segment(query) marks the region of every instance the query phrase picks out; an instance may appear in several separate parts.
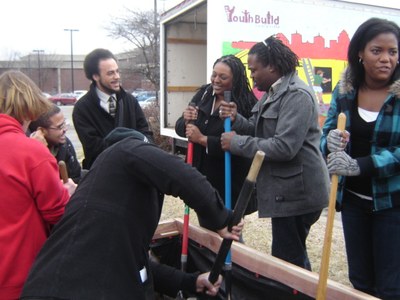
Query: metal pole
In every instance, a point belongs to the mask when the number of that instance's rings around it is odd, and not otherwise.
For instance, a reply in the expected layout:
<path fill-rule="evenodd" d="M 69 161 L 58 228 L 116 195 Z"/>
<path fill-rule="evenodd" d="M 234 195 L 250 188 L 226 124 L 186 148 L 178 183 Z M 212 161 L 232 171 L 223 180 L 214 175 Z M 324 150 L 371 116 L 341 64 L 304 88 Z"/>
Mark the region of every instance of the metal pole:
<path fill-rule="evenodd" d="M 154 56 L 153 54 L 154 60 L 155 65 L 157 60 L 158 62 L 159 60 L 159 55 L 158 40 L 157 35 L 158 37 L 157 26 L 157 19 L 158 14 L 157 7 L 157 0 L 154 0 L 154 29 L 153 27 L 154 33 Z M 156 96 L 157 103 L 159 103 L 159 94 L 157 91 Z M 154 86 L 156 87 L 156 91 L 160 89 L 160 85 L 158 82 L 158 86 Z"/>
<path fill-rule="evenodd" d="M 40 50 L 36 49 L 32 51 L 37 53 L 38 61 L 38 85 L 39 89 L 42 89 L 41 78 L 41 72 L 40 57 L 40 53 L 44 53 L 44 50 Z"/>
<path fill-rule="evenodd" d="M 157 30 L 155 30 L 157 26 L 157 0 L 154 0 L 154 17 L 153 15 L 154 21 L 154 26 L 155 42 L 155 51 L 157 51 L 157 33 L 155 31 Z"/>
<path fill-rule="evenodd" d="M 75 89 L 74 88 L 74 75 L 73 58 L 73 31 L 80 31 L 77 29 L 64 29 L 64 31 L 69 31 L 70 33 L 70 39 L 71 51 L 70 49 L 71 57 L 71 92 L 73 93 Z"/>
<path fill-rule="evenodd" d="M 31 63 L 31 55 L 29 55 L 28 58 L 28 65 L 29 73 L 29 77 L 32 78 L 32 74 Z"/>
<path fill-rule="evenodd" d="M 228 209 L 232 209 L 231 190 L 231 154 L 229 151 L 225 151 L 225 205 Z M 227 299 L 229 300 L 231 299 L 232 283 L 232 269 L 231 252 L 229 251 L 225 260 L 225 283 Z M 231 121 L 230 116 L 224 120 L 224 132 L 231 132 Z M 224 91 L 224 99 L 227 103 L 231 101 L 231 91 Z"/>
<path fill-rule="evenodd" d="M 188 257 L 189 229 L 189 223 L 190 209 L 188 205 L 185 205 L 184 215 L 183 232 L 182 238 L 181 261 L 181 271 L 186 272 L 187 266 Z M 194 146 L 193 142 L 189 141 L 188 140 L 187 150 L 186 161 L 189 165 L 193 165 L 193 156 Z M 176 299 L 184 299 L 182 290 L 179 290 Z M 195 103 L 191 103 L 188 105 L 195 107 Z M 193 124 L 195 122 L 191 121 L 189 123 Z"/>

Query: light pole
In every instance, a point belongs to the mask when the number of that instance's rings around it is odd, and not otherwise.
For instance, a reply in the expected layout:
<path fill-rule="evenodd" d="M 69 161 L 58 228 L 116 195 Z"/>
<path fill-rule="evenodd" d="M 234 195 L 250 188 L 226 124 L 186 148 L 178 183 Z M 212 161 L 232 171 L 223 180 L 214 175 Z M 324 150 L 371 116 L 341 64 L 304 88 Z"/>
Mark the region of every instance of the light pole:
<path fill-rule="evenodd" d="M 40 57 L 40 53 L 44 53 L 44 50 L 43 50 L 36 49 L 32 51 L 37 53 L 38 61 L 38 85 L 39 89 L 42 89 L 41 84 L 41 74 Z"/>
<path fill-rule="evenodd" d="M 157 25 L 157 13 L 158 15 L 157 6 L 157 0 L 154 0 L 154 26 L 156 29 Z M 155 31 L 154 35 L 155 33 L 155 49 L 156 53 L 158 52 L 157 41 L 157 34 Z"/>
<path fill-rule="evenodd" d="M 76 32 L 80 30 L 76 29 L 64 29 L 64 31 L 68 31 L 70 32 L 70 36 L 71 52 L 71 84 L 72 94 L 74 91 L 74 76 L 73 59 L 73 32 L 76 31 Z"/>

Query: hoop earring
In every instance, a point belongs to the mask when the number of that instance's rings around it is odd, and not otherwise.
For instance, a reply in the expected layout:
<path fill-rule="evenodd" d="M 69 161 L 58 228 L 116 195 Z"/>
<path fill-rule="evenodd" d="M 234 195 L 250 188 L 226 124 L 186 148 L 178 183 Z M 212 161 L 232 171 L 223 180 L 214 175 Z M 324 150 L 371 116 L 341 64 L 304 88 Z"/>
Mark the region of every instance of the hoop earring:
<path fill-rule="evenodd" d="M 363 61 L 361 57 L 360 57 L 358 61 L 360 63 L 358 64 L 363 64 Z"/>

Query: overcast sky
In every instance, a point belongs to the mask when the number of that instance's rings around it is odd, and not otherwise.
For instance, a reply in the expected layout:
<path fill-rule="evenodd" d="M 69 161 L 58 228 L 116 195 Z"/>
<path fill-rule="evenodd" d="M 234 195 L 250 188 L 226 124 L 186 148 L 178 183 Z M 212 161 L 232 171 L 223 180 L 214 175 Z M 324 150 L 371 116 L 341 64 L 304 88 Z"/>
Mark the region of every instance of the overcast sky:
<path fill-rule="evenodd" d="M 373 5 L 379 5 L 391 8 L 395 8 L 400 9 L 400 1 L 398 0 L 338 0 L 340 1 L 344 1 L 351 2 L 368 4 Z"/>
<path fill-rule="evenodd" d="M 111 17 L 124 16 L 124 8 L 144 10 L 154 10 L 154 0 L 112 0 L 107 2 L 96 0 L 6 0 L 1 2 L 0 33 L 0 60 L 8 60 L 16 53 L 26 55 L 35 50 L 43 50 L 48 54 L 71 54 L 70 32 L 63 29 L 78 29 L 78 32 L 73 32 L 73 54 L 85 54 L 98 47 L 107 48 L 116 53 L 132 49 L 131 44 L 126 44 L 121 40 L 117 40 L 107 37 L 108 33 L 105 27 L 109 25 Z M 158 12 L 163 11 L 184 0 L 157 0 Z M 355 2 L 360 1 L 392 6 L 400 8 L 400 0 L 352 0 Z"/>
<path fill-rule="evenodd" d="M 96 0 L 5 0 L 0 4 L 2 15 L 0 19 L 0 60 L 8 60 L 15 52 L 25 56 L 35 50 L 44 50 L 48 54 L 71 54 L 70 32 L 63 29 L 78 29 L 78 32 L 73 32 L 73 54 L 85 54 L 98 47 L 107 48 L 116 53 L 131 49 L 131 45 L 108 37 L 108 32 L 104 29 L 113 17 L 124 15 L 124 8 L 143 10 L 154 10 L 154 0 L 112 0 L 107 2 Z M 158 11 L 169 8 L 181 1 L 178 0 L 157 0 Z"/>

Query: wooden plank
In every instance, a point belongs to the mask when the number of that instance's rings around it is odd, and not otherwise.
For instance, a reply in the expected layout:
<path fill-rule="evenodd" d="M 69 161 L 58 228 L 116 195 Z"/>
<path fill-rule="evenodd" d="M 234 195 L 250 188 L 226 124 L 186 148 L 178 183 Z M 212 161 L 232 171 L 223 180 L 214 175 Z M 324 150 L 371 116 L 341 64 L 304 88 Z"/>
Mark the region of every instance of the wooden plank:
<path fill-rule="evenodd" d="M 234 242 L 232 249 L 232 261 L 237 264 L 255 273 L 280 282 L 297 290 L 311 297 L 316 297 L 318 282 L 318 274 L 304 269 L 286 262 L 273 256 L 262 253 L 239 243 Z M 365 300 L 368 299 L 378 299 L 364 293 L 339 283 L 329 280 L 328 279 L 327 295 L 327 299 L 333 300 L 342 299 L 340 300 L 353 299 Z"/>
<path fill-rule="evenodd" d="M 234 242 L 231 249 L 232 253 L 232 262 L 256 274 L 275 280 L 311 297 L 316 297 L 318 282 L 318 274 L 304 269 L 286 262 L 282 260 L 258 251 L 240 243 Z M 379 299 L 362 292 L 328 279 L 327 292 L 327 300 L 368 300 Z M 192 240 L 216 253 L 218 252 L 222 240 L 218 234 L 197 226 L 190 225 L 189 232 L 189 238 Z M 169 231 L 173 228 L 182 233 L 183 228 L 183 219 L 174 219 L 173 225 L 168 226 L 163 223 L 164 228 Z"/>
<path fill-rule="evenodd" d="M 168 93 L 173 92 L 196 92 L 199 88 L 199 86 L 169 86 L 168 85 L 167 90 Z"/>
<path fill-rule="evenodd" d="M 216 233 L 200 227 L 189 224 L 189 237 L 190 239 L 207 248 L 215 253 L 217 253 L 219 249 L 222 240 L 220 236 Z M 176 225 L 179 231 L 182 232 L 183 230 L 183 220 L 181 219 L 175 219 Z"/>
<path fill-rule="evenodd" d="M 153 238 L 154 240 L 171 236 L 175 236 L 180 234 L 180 232 L 177 226 L 177 222 L 173 220 L 167 220 L 169 221 L 160 222 L 153 236 Z"/>
<path fill-rule="evenodd" d="M 199 39 L 178 38 L 173 38 L 169 37 L 171 38 L 167 38 L 167 44 L 186 44 L 203 45 L 207 45 L 207 40 Z"/>

